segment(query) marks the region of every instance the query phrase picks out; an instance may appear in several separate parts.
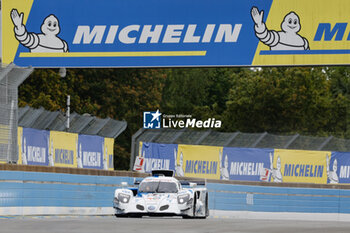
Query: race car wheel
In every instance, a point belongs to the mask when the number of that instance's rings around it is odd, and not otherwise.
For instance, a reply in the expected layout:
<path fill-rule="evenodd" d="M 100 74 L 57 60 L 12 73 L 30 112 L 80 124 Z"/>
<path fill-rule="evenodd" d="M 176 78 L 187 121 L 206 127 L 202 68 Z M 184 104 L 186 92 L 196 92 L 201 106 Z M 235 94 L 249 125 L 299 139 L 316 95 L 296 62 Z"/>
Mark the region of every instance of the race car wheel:
<path fill-rule="evenodd" d="M 192 216 L 186 215 L 181 217 L 184 219 L 192 219 L 197 217 L 195 217 L 196 213 L 196 204 L 197 196 L 195 192 L 193 200 L 193 205 L 192 210 L 193 208 Z"/>
<path fill-rule="evenodd" d="M 208 193 L 206 193 L 205 202 L 205 216 L 202 216 L 196 218 L 202 219 L 206 219 L 209 215 L 208 200 Z"/>
<path fill-rule="evenodd" d="M 209 203 L 208 193 L 206 193 L 206 201 L 205 199 L 206 207 L 205 205 L 206 209 L 206 217 L 210 216 L 209 215 L 209 205 L 208 201 Z"/>
<path fill-rule="evenodd" d="M 194 196 L 193 207 L 193 218 L 197 217 L 196 216 L 196 209 L 197 199 L 197 195 L 195 192 Z"/>

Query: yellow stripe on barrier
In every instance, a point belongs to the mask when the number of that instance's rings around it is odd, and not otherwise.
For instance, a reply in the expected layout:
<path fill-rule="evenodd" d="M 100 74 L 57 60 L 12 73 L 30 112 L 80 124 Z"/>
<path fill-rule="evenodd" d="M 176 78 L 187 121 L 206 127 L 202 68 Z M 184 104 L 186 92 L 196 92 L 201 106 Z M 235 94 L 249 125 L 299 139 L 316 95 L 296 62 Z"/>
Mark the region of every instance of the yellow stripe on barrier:
<path fill-rule="evenodd" d="M 20 57 L 26 58 L 35 57 L 42 57 L 46 58 L 51 57 L 154 57 L 181 56 L 206 56 L 206 51 L 145 51 L 141 52 L 142 51 L 138 52 L 80 52 L 58 53 L 20 53 Z"/>

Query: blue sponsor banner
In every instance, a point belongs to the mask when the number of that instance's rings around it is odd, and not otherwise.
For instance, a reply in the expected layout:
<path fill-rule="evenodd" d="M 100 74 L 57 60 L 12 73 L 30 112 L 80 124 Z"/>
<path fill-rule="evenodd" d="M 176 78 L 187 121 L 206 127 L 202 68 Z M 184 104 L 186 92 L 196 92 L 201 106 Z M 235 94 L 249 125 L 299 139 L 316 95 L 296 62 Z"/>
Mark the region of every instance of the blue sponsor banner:
<path fill-rule="evenodd" d="M 39 130 L 28 128 L 23 128 L 22 141 L 22 164 L 27 165 L 48 165 L 49 163 L 48 155 L 49 131 L 43 130 Z"/>
<path fill-rule="evenodd" d="M 327 167 L 326 165 L 327 177 L 327 183 L 335 184 L 340 183 L 345 183 L 349 184 L 350 182 L 350 152 L 332 152 L 331 156 L 327 155 L 326 161 Z"/>
<path fill-rule="evenodd" d="M 103 156 L 104 146 L 104 138 L 99 136 L 83 135 L 79 135 L 78 137 L 78 141 L 77 164 L 78 168 L 82 168 L 103 169 L 104 167 L 104 163 L 107 163 L 106 158 L 105 160 Z"/>
<path fill-rule="evenodd" d="M 266 19 L 273 0 L 258 0 L 242 1 L 222 0 L 218 1 L 210 0 L 179 0 L 175 1 L 163 0 L 134 0 L 130 1 L 112 0 L 103 0 L 99 1 L 91 0 L 28 0 L 33 2 L 31 8 L 24 9 L 24 0 L 15 0 L 16 4 L 11 5 L 6 13 L 5 23 L 8 30 L 4 34 L 11 34 L 5 42 L 13 44 L 20 42 L 19 48 L 14 47 L 13 51 L 6 52 L 9 56 L 6 61 L 12 61 L 10 54 L 14 54 L 14 63 L 20 66 L 47 67 L 153 67 L 186 66 L 239 66 L 252 64 L 259 40 L 255 35 L 254 22 L 251 17 L 251 8 L 255 6 L 264 10 L 264 19 Z M 21 12 L 27 21 L 21 24 Z M 14 27 L 20 28 L 15 32 Z"/>
<path fill-rule="evenodd" d="M 134 170 L 149 173 L 153 170 L 157 170 L 162 169 L 171 170 L 175 171 L 175 159 L 177 155 L 177 151 L 178 145 L 176 144 L 167 144 L 147 143 L 142 143 L 142 149 L 137 159 Z"/>
<path fill-rule="evenodd" d="M 271 159 L 273 159 L 274 149 L 266 149 L 244 148 L 236 148 L 224 147 L 223 152 L 221 156 L 221 168 L 220 166 L 221 174 L 221 179 L 230 180 L 255 181 L 260 181 L 260 177 L 264 174 L 265 169 L 270 169 Z"/>

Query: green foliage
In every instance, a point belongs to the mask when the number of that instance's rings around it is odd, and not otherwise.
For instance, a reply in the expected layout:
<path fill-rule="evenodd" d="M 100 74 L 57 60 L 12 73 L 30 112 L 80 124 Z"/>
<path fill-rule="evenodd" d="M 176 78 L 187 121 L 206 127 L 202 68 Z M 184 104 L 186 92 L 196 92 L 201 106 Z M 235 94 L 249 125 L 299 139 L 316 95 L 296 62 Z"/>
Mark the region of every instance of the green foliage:
<path fill-rule="evenodd" d="M 163 92 L 162 103 L 162 111 L 172 114 L 189 114 L 199 119 L 206 119 L 209 117 L 215 117 L 220 118 L 221 113 L 224 111 L 230 86 L 230 74 L 233 69 L 223 68 L 189 68 L 185 69 L 174 69 L 168 70 L 168 73 Z"/>
<path fill-rule="evenodd" d="M 345 122 L 346 101 L 339 96 L 332 93 L 331 86 L 332 80 L 322 68 L 270 68 L 254 71 L 245 71 L 232 77 L 232 87 L 230 91 L 224 123 L 229 130 L 239 130 L 245 132 L 260 132 L 267 131 L 273 133 L 281 133 L 298 132 L 303 134 L 320 135 L 324 135 L 330 133 L 343 132 L 346 127 Z"/>
<path fill-rule="evenodd" d="M 124 120 L 128 122 L 128 126 L 125 132 L 117 139 L 115 144 L 114 153 L 117 157 L 115 167 L 118 169 L 128 169 L 129 164 L 131 136 L 142 126 L 142 112 L 151 110 L 160 107 L 161 94 L 166 76 L 162 70 L 150 69 L 145 70 L 139 69 L 69 69 L 65 78 L 59 77 L 57 70 L 51 69 L 38 69 L 19 87 L 19 106 L 29 105 L 36 108 L 43 106 L 45 109 L 53 111 L 60 109 L 65 111 L 66 103 L 66 96 L 71 95 L 71 110 L 80 114 L 87 113 L 103 118 L 109 117 L 118 120 Z"/>
<path fill-rule="evenodd" d="M 350 138 L 350 68 L 346 67 L 286 68 L 273 68 L 249 69 L 243 68 L 188 68 L 166 69 L 68 69 L 67 78 L 60 78 L 56 69 L 38 69 L 20 86 L 19 95 L 19 105 L 24 106 L 43 107 L 49 110 L 65 109 L 67 95 L 71 95 L 71 110 L 81 114 L 87 113 L 103 118 L 108 117 L 118 120 L 124 120 L 128 122 L 127 130 L 115 141 L 115 168 L 120 169 L 129 169 L 129 163 L 131 137 L 142 125 L 142 112 L 159 109 L 162 113 L 171 114 L 190 114 L 195 118 L 205 120 L 212 117 L 222 120 L 223 124 L 221 131 L 232 132 L 238 130 L 242 132 L 265 132 L 283 134 L 296 133 L 317 136 L 326 136 L 331 135 Z"/>

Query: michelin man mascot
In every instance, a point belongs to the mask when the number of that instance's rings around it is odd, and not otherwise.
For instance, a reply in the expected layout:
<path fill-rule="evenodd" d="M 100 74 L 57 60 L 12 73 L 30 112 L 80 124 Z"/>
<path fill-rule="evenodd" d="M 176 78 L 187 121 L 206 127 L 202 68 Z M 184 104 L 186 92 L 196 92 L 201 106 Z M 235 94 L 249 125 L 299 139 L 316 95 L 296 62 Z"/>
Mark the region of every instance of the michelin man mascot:
<path fill-rule="evenodd" d="M 79 168 L 83 168 L 82 155 L 82 145 L 80 142 L 79 147 L 79 151 L 77 153 L 77 167 Z"/>
<path fill-rule="evenodd" d="M 281 24 L 281 31 L 268 30 L 264 22 L 263 21 L 263 17 L 264 11 L 260 11 L 254 6 L 251 11 L 251 15 L 253 20 L 255 24 L 255 33 L 261 42 L 270 47 L 270 50 L 309 50 L 309 44 L 307 39 L 298 34 L 301 29 L 300 20 L 299 16 L 295 12 L 291 12 L 287 14 Z"/>
<path fill-rule="evenodd" d="M 281 160 L 280 156 L 277 157 L 276 168 L 273 167 L 273 160 L 271 152 L 270 154 L 270 169 L 272 174 L 273 182 L 278 183 L 279 183 L 283 182 L 283 178 L 281 170 Z"/>
<path fill-rule="evenodd" d="M 178 150 L 174 149 L 174 153 L 175 167 L 175 172 L 176 176 L 182 177 L 186 174 L 184 174 L 183 165 L 183 154 L 184 153 L 180 152 L 180 156 L 179 163 L 177 163 L 177 151 Z"/>
<path fill-rule="evenodd" d="M 330 170 L 330 157 L 327 153 L 326 158 L 326 164 L 327 174 L 329 181 L 330 184 L 338 184 L 339 182 L 339 178 L 337 174 L 337 159 L 334 159 L 333 166 L 333 170 Z"/>
<path fill-rule="evenodd" d="M 104 170 L 108 170 L 108 166 L 107 159 L 108 155 L 107 146 L 102 145 L 103 161 L 103 168 Z"/>
<path fill-rule="evenodd" d="M 49 162 L 49 166 L 54 166 L 54 153 L 53 140 L 51 140 L 51 148 L 49 144 L 50 141 L 48 139 L 48 145 L 49 151 L 48 158 Z"/>
<path fill-rule="evenodd" d="M 229 180 L 229 174 L 228 167 L 229 165 L 228 158 L 227 154 L 225 157 L 224 164 L 224 166 L 222 166 L 222 152 L 220 149 L 219 154 L 220 165 L 219 163 L 221 178 L 223 180 Z"/>
<path fill-rule="evenodd" d="M 11 18 L 14 25 L 14 30 L 16 38 L 22 45 L 30 49 L 30 52 L 37 53 L 44 53 L 42 52 L 51 53 L 57 53 L 68 52 L 68 46 L 66 42 L 57 36 L 60 32 L 60 28 L 58 19 L 54 15 L 50 15 L 45 18 L 41 26 L 41 34 L 31 33 L 27 32 L 25 25 L 23 25 L 23 19 L 24 13 L 19 14 L 16 8 L 11 11 Z"/>

